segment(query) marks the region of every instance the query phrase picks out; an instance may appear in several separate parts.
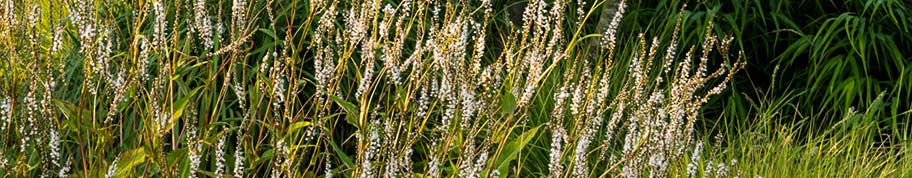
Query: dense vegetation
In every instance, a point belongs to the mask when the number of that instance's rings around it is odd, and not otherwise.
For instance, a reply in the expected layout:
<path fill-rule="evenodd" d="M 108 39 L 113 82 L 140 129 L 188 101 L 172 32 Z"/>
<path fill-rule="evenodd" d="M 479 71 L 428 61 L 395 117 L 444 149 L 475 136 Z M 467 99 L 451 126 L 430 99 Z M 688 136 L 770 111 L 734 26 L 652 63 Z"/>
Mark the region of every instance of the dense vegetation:
<path fill-rule="evenodd" d="M 226 1 L 104 0 L 0 0 L 0 177 L 514 177 L 912 177 L 912 75 L 912 7 L 907 0 L 848 0 L 841 2 L 771 0 L 759 1 L 707 1 L 543 0 L 516 1 L 466 0 L 238 0 Z"/>

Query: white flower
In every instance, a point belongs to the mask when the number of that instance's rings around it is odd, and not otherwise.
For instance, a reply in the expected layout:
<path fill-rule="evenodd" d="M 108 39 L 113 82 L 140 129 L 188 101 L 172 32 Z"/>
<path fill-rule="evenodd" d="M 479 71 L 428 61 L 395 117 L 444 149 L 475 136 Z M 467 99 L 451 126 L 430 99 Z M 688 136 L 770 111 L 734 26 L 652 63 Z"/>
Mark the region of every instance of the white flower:
<path fill-rule="evenodd" d="M 440 167 L 440 161 L 434 153 L 435 151 L 432 150 L 437 149 L 438 145 L 436 140 L 434 140 L 429 148 L 432 149 L 431 154 L 427 155 L 430 157 L 428 162 L 427 165 L 427 172 L 425 175 L 428 177 L 434 178 L 439 177 L 439 175 L 441 171 L 439 167 Z"/>
<path fill-rule="evenodd" d="M 574 159 L 575 167 L 573 176 L 576 177 L 583 178 L 588 177 L 589 170 L 588 165 L 586 158 L 586 154 L 588 150 L 589 143 L 591 142 L 587 132 L 583 132 L 577 143 L 575 150 Z"/>
<path fill-rule="evenodd" d="M 80 0 L 75 3 L 74 2 L 75 6 L 71 8 L 67 8 L 70 12 L 68 13 L 76 26 L 79 32 L 80 42 L 83 44 L 92 44 L 96 37 L 95 16 L 93 12 L 94 4 L 95 3 L 84 0 Z M 82 54 L 86 55 L 86 58 L 90 59 L 94 56 L 90 53 L 92 46 L 88 45 L 83 47 L 79 50 Z"/>
<path fill-rule="evenodd" d="M 584 108 L 582 108 L 586 101 L 587 93 L 583 93 L 589 88 L 589 83 L 588 81 L 590 77 L 590 69 L 587 61 L 584 60 L 582 64 L 583 71 L 580 75 L 579 81 L 577 81 L 576 87 L 570 87 L 574 90 L 572 95 L 573 97 L 570 104 L 570 111 L 573 116 L 578 116 Z"/>
<path fill-rule="evenodd" d="M 248 117 L 249 113 L 247 112 L 246 103 L 246 91 L 244 85 L 245 85 L 243 80 L 239 77 L 235 77 L 237 78 L 231 78 L 226 80 L 232 80 L 236 81 L 231 84 L 230 83 L 231 88 L 234 92 L 235 96 L 238 97 L 238 101 L 237 101 L 239 105 L 241 110 L 243 111 L 244 115 L 241 121 L 241 126 L 245 125 L 247 117 Z"/>
<path fill-rule="evenodd" d="M 487 162 L 488 158 L 488 154 L 487 150 L 482 150 L 476 158 L 474 154 L 465 154 L 470 159 L 465 159 L 463 164 L 466 167 L 460 166 L 460 177 L 469 178 L 476 178 L 480 176 L 484 167 Z M 471 160 L 474 159 L 474 162 Z"/>
<path fill-rule="evenodd" d="M 403 166 L 406 171 L 404 171 L 402 176 L 405 177 L 415 177 L 411 174 L 413 174 L 412 169 L 412 155 L 414 151 L 414 149 L 412 149 L 410 145 L 405 147 L 409 147 L 405 153 L 406 154 L 399 159 L 400 164 L 398 165 Z M 409 134 L 409 138 L 410 140 L 414 138 L 414 134 Z"/>
<path fill-rule="evenodd" d="M 38 115 L 34 112 L 38 111 L 38 102 L 36 98 L 34 90 L 36 90 L 36 86 L 34 82 L 33 81 L 32 86 L 26 94 L 24 101 L 24 102 L 26 106 L 26 114 L 28 123 L 35 123 L 36 115 Z M 29 128 L 32 129 L 34 128 Z"/>
<path fill-rule="evenodd" d="M 615 49 L 617 29 L 625 11 L 626 5 L 625 1 L 623 0 L 618 4 L 618 8 L 609 26 L 602 37 L 602 47 L 611 50 Z"/>
<path fill-rule="evenodd" d="M 0 131 L 4 130 L 7 126 L 7 124 L 11 122 L 12 109 L 11 100 L 9 97 L 0 97 Z"/>
<path fill-rule="evenodd" d="M 224 169 L 225 165 L 224 166 L 225 160 L 225 136 L 224 136 L 220 138 L 219 138 L 216 145 L 216 165 L 216 169 L 214 172 L 217 178 L 218 177 L 222 177 L 224 173 Z"/>
<path fill-rule="evenodd" d="M 588 12 L 583 8 L 585 8 L 587 4 L 587 0 L 577 0 L 577 26 L 581 24 L 579 23 L 583 23 L 583 18 L 585 17 L 585 13 Z"/>
<path fill-rule="evenodd" d="M 200 153 L 202 150 L 202 145 L 197 142 L 196 127 L 189 127 L 188 140 L 187 138 L 189 150 L 188 156 L 190 161 L 190 172 L 188 178 L 195 178 L 201 161 L 201 157 Z"/>
<path fill-rule="evenodd" d="M 237 142 L 237 147 L 234 153 L 235 163 L 233 172 L 235 177 L 239 178 L 243 177 L 244 165 L 243 161 L 244 161 L 243 153 L 242 138 L 241 134 L 239 132 Z"/>
<path fill-rule="evenodd" d="M 564 136 L 562 126 L 551 126 L 557 129 L 552 129 L 552 138 L 550 154 L 550 161 L 549 165 L 550 177 L 554 178 L 555 177 L 562 177 L 563 166 L 561 164 L 563 136 Z"/>
<path fill-rule="evenodd" d="M 164 103 L 162 98 L 165 98 L 167 85 L 166 85 L 170 83 L 171 67 L 170 63 L 164 60 L 160 60 L 160 65 L 162 65 L 160 74 L 156 78 L 153 82 L 152 87 L 149 94 L 151 102 L 151 106 L 152 117 L 157 124 L 158 130 L 161 134 L 168 130 L 167 126 L 171 123 L 171 112 L 164 112 L 167 108 L 163 108 Z"/>
<path fill-rule="evenodd" d="M 337 7 L 337 3 L 332 3 L 330 7 L 324 11 L 323 15 L 318 22 L 318 26 L 314 34 L 313 39 L 314 45 L 320 47 L 315 51 L 317 52 L 314 59 L 314 71 L 315 69 L 314 77 L 316 81 L 316 93 L 315 95 L 317 103 L 322 103 L 325 96 L 329 90 L 327 87 L 331 78 L 336 65 L 334 61 L 336 57 L 334 52 L 329 44 L 324 44 L 324 35 L 328 35 L 332 36 L 335 28 L 335 20 L 338 13 L 336 9 Z M 331 43 L 332 43 L 331 39 L 325 39 Z"/>
<path fill-rule="evenodd" d="M 496 178 L 501 176 L 500 175 L 499 169 L 494 169 L 496 170 L 491 171 L 489 176 L 488 177 Z"/>
<path fill-rule="evenodd" d="M 276 178 L 282 177 L 282 172 L 283 160 L 286 159 L 287 153 L 287 148 L 285 145 L 284 140 L 280 139 L 276 142 L 274 148 L 276 151 L 276 157 L 274 161 L 274 165 L 272 171 L 271 177 Z"/>
<path fill-rule="evenodd" d="M 440 101 L 446 104 L 445 108 L 444 113 L 440 120 L 440 125 L 438 126 L 438 130 L 442 131 L 443 136 L 449 134 L 449 129 L 451 125 L 452 119 L 455 118 L 455 111 L 457 106 L 457 102 L 455 98 L 455 95 L 453 87 L 454 87 L 449 78 L 443 77 L 440 81 L 439 95 Z"/>
<path fill-rule="evenodd" d="M 59 162 L 58 162 L 61 156 L 60 149 L 60 137 L 58 131 L 55 129 L 49 129 L 48 137 L 49 137 L 48 143 L 50 151 L 50 159 L 53 160 L 53 164 L 55 164 L 55 166 L 61 166 Z"/>
<path fill-rule="evenodd" d="M 716 164 L 716 168 L 713 170 L 717 171 L 712 174 L 717 178 L 726 177 L 727 174 L 729 169 L 728 165 L 727 165 L 722 162 L 720 162 Z"/>
<path fill-rule="evenodd" d="M 423 118 L 427 115 L 427 111 L 431 103 L 430 101 L 431 95 L 428 90 L 429 90 L 430 86 L 426 86 L 431 82 L 424 82 L 422 86 L 418 95 L 418 108 L 416 114 L 417 118 Z"/>
<path fill-rule="evenodd" d="M 698 166 L 700 163 L 700 156 L 702 152 L 703 143 L 701 142 L 697 142 L 692 154 L 691 159 L 688 165 L 687 170 L 688 176 L 693 177 L 697 176 Z"/>
<path fill-rule="evenodd" d="M 160 50 L 165 48 L 166 41 L 168 40 L 166 37 L 167 35 L 165 31 L 167 28 L 167 23 L 166 18 L 167 14 L 164 9 L 164 6 L 161 0 L 158 1 L 153 1 L 152 4 L 153 10 L 155 14 L 155 22 L 153 28 L 153 38 L 151 43 L 151 47 Z"/>
<path fill-rule="evenodd" d="M 370 87 L 373 82 L 373 78 L 375 65 L 375 61 L 373 60 L 374 50 L 372 45 L 364 45 L 368 47 L 362 51 L 362 55 L 364 55 L 366 64 L 362 66 L 364 70 L 357 89 L 356 96 L 357 98 L 361 98 L 366 92 L 369 92 Z"/>
<path fill-rule="evenodd" d="M 481 58 L 483 57 L 485 50 L 486 35 L 486 31 L 481 24 L 476 22 L 474 20 L 470 22 L 475 30 L 475 34 L 474 53 L 472 60 L 472 68 L 474 72 L 479 72 L 481 69 Z M 488 1 L 485 5 L 490 6 Z"/>
<path fill-rule="evenodd" d="M 371 128 L 369 132 L 368 140 L 362 140 L 362 142 L 367 144 L 362 153 L 361 158 L 361 168 L 360 177 L 374 177 L 372 166 L 372 162 L 379 152 L 380 147 L 379 128 L 380 124 L 379 119 L 374 119 L 371 125 Z"/>
<path fill-rule="evenodd" d="M 137 67 L 139 79 L 142 81 L 146 81 L 150 80 L 150 76 L 148 72 L 147 73 L 148 64 L 148 60 L 149 52 L 151 47 L 149 44 L 149 40 L 142 36 L 139 36 L 140 40 L 140 48 L 141 50 L 139 56 L 137 60 L 138 64 Z"/>
<path fill-rule="evenodd" d="M 213 46 L 212 33 L 212 25 L 206 7 L 205 0 L 197 0 L 194 4 L 194 19 L 191 30 L 196 33 L 200 39 L 201 39 L 206 51 L 210 50 Z"/>
<path fill-rule="evenodd" d="M 107 171 L 104 177 L 106 178 L 110 178 L 114 176 L 116 172 L 115 172 L 117 169 L 117 163 L 119 159 L 119 157 L 117 157 L 109 166 Z"/>
<path fill-rule="evenodd" d="M 63 25 L 60 25 L 56 27 L 52 37 L 52 45 L 50 49 L 50 54 L 54 54 L 58 52 L 61 48 L 63 40 L 62 37 L 63 29 Z"/>
<path fill-rule="evenodd" d="M 59 169 L 58 173 L 58 177 L 66 177 L 67 173 L 69 172 L 71 168 L 70 167 L 71 162 L 70 159 L 66 159 L 66 161 L 64 165 Z M 3 167 L 4 164 L 0 163 L 0 167 Z"/>
<path fill-rule="evenodd" d="M 273 56 L 275 60 L 273 60 L 272 71 L 273 93 L 275 98 L 272 104 L 277 108 L 278 108 L 284 103 L 285 99 L 286 86 L 285 83 L 286 82 L 285 77 L 284 61 L 278 60 L 282 58 L 276 58 L 277 54 L 276 52 L 273 52 Z"/>
<path fill-rule="evenodd" d="M 332 160 L 327 158 L 326 161 L 324 168 L 324 177 L 327 178 L 331 178 L 333 177 L 332 168 Z"/>
<path fill-rule="evenodd" d="M 0 7 L 0 12 L 3 12 L 3 14 L 0 14 L 0 22 L 4 23 L 5 24 L 10 26 L 5 28 L 13 27 L 17 26 L 17 20 L 16 15 L 14 12 L 16 3 L 13 2 L 13 0 L 6 0 L 4 1 L 3 2 L 3 7 Z M 6 30 L 0 30 L 3 34 L 1 35 L 0 36 L 6 36 Z"/>
<path fill-rule="evenodd" d="M 113 101 L 110 104 L 106 119 L 105 118 L 104 123 L 108 123 L 112 120 L 114 115 L 117 110 L 117 105 L 125 100 L 124 94 L 129 86 L 126 83 L 124 77 L 126 70 L 121 70 L 116 77 L 111 81 L 110 85 L 115 89 Z"/>
<path fill-rule="evenodd" d="M 246 26 L 247 12 L 247 1 L 245 0 L 234 0 L 232 4 L 232 12 L 234 19 L 234 26 L 239 27 L 237 28 L 242 28 Z"/>
<path fill-rule="evenodd" d="M 468 86 L 464 84 L 461 88 L 460 98 L 462 98 L 462 110 L 461 115 L 462 119 L 461 127 L 468 130 L 468 124 L 475 115 L 477 109 L 475 97 L 475 91 L 468 88 Z"/>

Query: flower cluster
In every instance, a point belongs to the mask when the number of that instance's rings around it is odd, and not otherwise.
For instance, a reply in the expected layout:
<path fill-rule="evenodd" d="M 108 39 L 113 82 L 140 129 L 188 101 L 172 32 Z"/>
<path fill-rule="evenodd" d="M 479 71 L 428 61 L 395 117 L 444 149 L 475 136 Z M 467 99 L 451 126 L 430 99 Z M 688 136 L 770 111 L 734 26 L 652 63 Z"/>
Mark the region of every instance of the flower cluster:
<path fill-rule="evenodd" d="M 193 23 L 191 27 L 192 31 L 197 34 L 197 37 L 201 40 L 204 47 L 204 51 L 212 49 L 214 44 L 213 40 L 212 29 L 212 23 L 209 16 L 206 5 L 205 0 L 196 0 L 194 4 L 193 13 L 194 17 Z"/>
<path fill-rule="evenodd" d="M 724 37 L 722 41 L 711 32 L 712 26 L 707 27 L 700 63 L 695 70 L 690 67 L 695 52 L 690 50 L 682 60 L 676 61 L 677 36 L 681 25 L 681 13 L 664 57 L 656 57 L 661 45 L 657 37 L 648 41 L 643 33 L 639 35 L 639 50 L 633 53 L 629 64 L 625 66 L 627 75 L 612 75 L 617 37 L 617 30 L 626 6 L 625 2 L 621 1 L 615 14 L 602 37 L 602 48 L 608 54 L 607 59 L 593 69 L 586 60 L 571 63 L 570 70 L 565 75 L 579 76 L 575 80 L 567 76 L 554 94 L 555 103 L 551 121 L 552 142 L 549 169 L 552 177 L 563 177 L 563 142 L 576 137 L 572 163 L 573 177 L 590 177 L 589 162 L 592 151 L 588 148 L 597 138 L 601 149 L 600 161 L 610 156 L 609 165 L 618 165 L 610 167 L 608 173 L 628 177 L 656 176 L 664 177 L 671 164 L 681 159 L 684 151 L 693 146 L 693 126 L 699 110 L 709 97 L 720 93 L 733 74 L 743 67 L 738 53 L 738 61 L 712 73 L 708 73 L 707 56 L 716 49 L 728 60 L 731 37 Z M 564 102 L 569 98 L 569 114 L 574 119 L 575 127 L 563 128 Z M 689 171 L 695 170 L 702 152 L 702 144 L 696 144 Z M 712 175 L 723 175 L 727 172 L 724 164 L 712 164 Z M 719 77 L 722 81 L 714 87 L 707 88 L 708 82 Z M 537 21 L 525 22 L 532 30 Z M 621 89 L 615 92 L 610 85 L 620 85 Z M 663 83 L 668 75 L 673 79 L 667 84 Z M 527 17 L 534 17 L 535 13 L 527 11 Z M 612 81 L 624 81 L 624 83 L 612 83 Z M 545 22 L 547 18 L 536 18 Z M 533 63 L 526 66 L 537 65 Z"/>
<path fill-rule="evenodd" d="M 190 127 L 187 140 L 189 149 L 188 154 L 188 158 L 190 161 L 189 169 L 190 171 L 188 178 L 195 178 L 198 171 L 201 163 L 202 151 L 202 144 L 199 144 L 197 138 L 197 131 L 194 127 Z"/>
<path fill-rule="evenodd" d="M 0 30 L 0 36 L 7 36 L 9 32 L 6 30 L 10 30 L 18 24 L 17 18 L 15 13 L 14 13 L 16 5 L 13 1 L 14 0 L 5 0 L 1 3 L 4 5 L 0 8 L 0 23 L 4 24 Z"/>
<path fill-rule="evenodd" d="M 216 167 L 215 172 L 214 170 L 215 175 L 220 176 L 224 174 L 225 162 L 225 146 L 226 148 L 225 143 L 226 136 L 221 136 L 218 140 L 215 146 L 216 152 L 215 156 L 216 160 Z"/>
<path fill-rule="evenodd" d="M 247 23 L 247 5 L 247 0 L 234 0 L 232 4 L 232 15 L 234 18 L 233 26 L 240 28 L 246 27 Z"/>
<path fill-rule="evenodd" d="M 315 7 L 320 14 L 311 46 L 314 53 L 315 104 L 325 106 L 327 96 L 332 95 L 345 99 L 350 96 L 336 89 L 340 81 L 351 81 L 353 97 L 363 112 L 370 112 L 365 108 L 385 108 L 359 115 L 363 128 L 354 134 L 360 139 L 357 174 L 361 176 L 385 175 L 395 177 L 406 164 L 396 161 L 411 153 L 413 139 L 392 128 L 409 129 L 415 124 L 401 118 L 400 108 L 431 125 L 428 141 L 426 176 L 433 177 L 442 176 L 452 149 L 457 148 L 454 174 L 464 177 L 474 177 L 500 173 L 493 170 L 482 174 L 491 150 L 488 133 L 498 112 L 511 111 L 497 107 L 503 95 L 515 97 L 515 109 L 522 109 L 518 114 L 535 106 L 536 97 L 556 66 L 570 65 L 554 94 L 555 105 L 550 115 L 551 142 L 549 170 L 552 177 L 571 175 L 575 177 L 591 177 L 592 144 L 600 146 L 599 160 L 611 157 L 610 163 L 621 166 L 608 172 L 634 177 L 667 170 L 669 163 L 681 157 L 684 148 L 691 147 L 693 123 L 705 98 L 720 93 L 729 77 L 744 64 L 738 63 L 708 74 L 707 65 L 701 64 L 691 76 L 691 52 L 682 61 L 676 61 L 677 29 L 664 57 L 657 53 L 662 45 L 657 37 L 648 40 L 641 34 L 639 51 L 633 51 L 629 64 L 614 64 L 618 43 L 618 30 L 627 5 L 621 0 L 602 37 L 602 49 L 609 58 L 597 63 L 586 60 L 564 60 L 572 56 L 566 47 L 565 15 L 570 2 L 563 0 L 548 2 L 538 0 L 529 2 L 523 14 L 521 35 L 507 36 L 499 58 L 488 60 L 488 28 L 492 6 L 490 0 L 464 9 L 452 2 L 418 1 L 404 1 L 397 6 L 376 1 L 354 2 L 348 10 L 333 2 L 317 1 Z M 727 39 L 717 43 L 713 35 L 708 33 L 703 55 L 714 52 L 711 48 L 727 49 Z M 707 91 L 703 89 L 710 79 L 726 78 L 720 85 Z M 578 15 L 582 17 L 588 2 L 576 1 Z M 340 68 L 354 66 L 356 72 L 351 76 L 338 72 Z M 402 20 L 410 17 L 428 18 L 420 24 Z M 373 96 L 388 92 L 394 94 L 391 98 Z M 332 29 L 336 23 L 346 26 L 342 31 Z M 400 30 L 411 25 L 424 27 L 413 30 Z M 336 66 L 349 61 L 356 61 L 354 65 Z M 397 103 L 403 97 L 409 97 L 408 103 Z M 521 116 L 515 123 L 528 124 Z M 395 107 L 383 105 L 389 101 L 396 102 Z M 316 114 L 323 117 L 324 109 L 317 109 Z M 424 10 L 412 12 L 412 5 Z M 729 55 L 726 50 L 719 50 L 723 56 Z M 403 138 L 411 144 L 399 144 Z M 341 23 L 335 18 L 341 12 Z M 664 83 L 666 77 L 672 78 L 671 82 Z M 664 176 L 660 172 L 647 175 Z M 385 146 L 373 146 L 380 141 Z M 614 70 L 625 66 L 628 70 Z M 389 153 L 378 153 L 379 148 Z"/>
<path fill-rule="evenodd" d="M 244 168 L 245 170 L 244 163 L 244 153 L 243 146 L 240 144 L 242 141 L 240 134 L 239 135 L 237 141 L 238 143 L 234 153 L 233 156 L 235 159 L 233 174 L 234 177 L 244 177 Z"/>
<path fill-rule="evenodd" d="M 157 50 L 163 51 L 165 48 L 165 44 L 167 44 L 167 32 L 166 32 L 168 24 L 166 20 L 167 16 L 164 5 L 163 0 L 157 1 L 152 1 L 152 8 L 155 15 L 154 22 L 153 30 L 153 34 L 151 42 L 151 48 L 155 48 Z"/>
<path fill-rule="evenodd" d="M 106 173 L 104 177 L 106 178 L 110 178 L 115 176 L 116 170 L 118 169 L 117 165 L 119 160 L 119 157 L 116 157 L 114 161 L 109 164 L 111 165 L 109 165 Z"/>
<path fill-rule="evenodd" d="M 0 130 L 5 130 L 7 126 L 7 124 L 11 123 L 12 110 L 12 101 L 10 97 L 9 97 L 4 96 L 0 97 Z"/>

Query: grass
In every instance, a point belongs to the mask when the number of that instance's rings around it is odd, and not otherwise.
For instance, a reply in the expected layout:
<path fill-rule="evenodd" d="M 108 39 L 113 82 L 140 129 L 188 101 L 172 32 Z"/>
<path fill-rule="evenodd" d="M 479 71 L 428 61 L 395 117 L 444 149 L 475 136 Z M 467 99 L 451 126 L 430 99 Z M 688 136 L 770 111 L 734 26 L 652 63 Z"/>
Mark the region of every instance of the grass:
<path fill-rule="evenodd" d="M 42 0 L 35 2 L 4 0 L 0 9 L 0 133 L 0 177 L 553 177 L 908 177 L 912 172 L 912 152 L 908 120 L 912 117 L 909 51 L 901 49 L 912 41 L 908 4 L 897 1 L 806 2 L 802 1 L 716 1 L 684 2 L 673 0 L 650 2 L 608 0 L 590 1 L 408 1 L 372 0 L 146 1 Z"/>

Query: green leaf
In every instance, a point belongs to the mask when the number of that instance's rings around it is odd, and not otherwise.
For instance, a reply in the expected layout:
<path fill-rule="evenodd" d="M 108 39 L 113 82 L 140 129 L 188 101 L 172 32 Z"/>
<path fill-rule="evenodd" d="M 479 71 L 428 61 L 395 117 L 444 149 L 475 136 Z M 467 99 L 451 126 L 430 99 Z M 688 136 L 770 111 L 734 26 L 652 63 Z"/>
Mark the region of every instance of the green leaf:
<path fill-rule="evenodd" d="M 175 120 L 179 119 L 182 116 L 183 112 L 191 98 L 193 98 L 197 92 L 201 89 L 202 89 L 202 85 L 192 90 L 188 93 L 182 98 L 176 102 L 175 103 L 175 110 L 172 119 Z M 173 120 L 172 123 L 174 123 Z"/>
<path fill-rule="evenodd" d="M 515 110 L 516 104 L 515 97 L 509 92 L 507 92 L 503 94 L 501 100 L 501 108 L 503 113 L 506 114 L 511 114 Z"/>
<path fill-rule="evenodd" d="M 92 113 L 89 110 L 76 105 L 68 101 L 62 100 L 54 100 L 54 103 L 67 119 L 62 121 L 64 125 L 63 128 L 69 127 L 72 129 L 88 129 L 95 130 L 96 128 L 94 124 L 79 124 L 82 123 L 92 123 L 92 115 L 86 113 Z M 85 127 L 89 128 L 80 128 L 80 126 Z M 80 116 L 82 118 L 76 118 Z"/>
<path fill-rule="evenodd" d="M 259 28 L 258 31 L 260 31 L 266 34 L 267 35 L 268 35 L 274 39 L 278 39 L 273 30 L 264 28 Z"/>
<path fill-rule="evenodd" d="M 290 125 L 288 131 L 287 129 L 287 133 L 291 133 L 298 129 L 309 126 L 313 125 L 312 122 L 306 121 L 298 121 L 300 122 L 296 122 Z"/>
<path fill-rule="evenodd" d="M 214 173 L 209 171 L 201 170 L 197 170 L 198 173 L 205 175 L 207 175 L 203 177 L 220 177 L 218 176 Z"/>
<path fill-rule="evenodd" d="M 355 126 L 356 127 L 360 126 L 357 117 L 359 115 L 359 111 L 357 106 L 352 103 L 348 102 L 343 99 L 336 96 L 331 96 L 331 99 L 344 109 L 347 113 L 345 119 L 348 123 Z"/>
<path fill-rule="evenodd" d="M 525 146 L 526 146 L 537 133 L 541 126 L 537 126 L 521 134 L 519 137 L 505 145 L 503 150 L 502 155 L 498 156 L 496 161 L 494 163 L 495 167 L 500 170 L 502 175 L 507 175 L 505 171 L 510 161 L 514 160 Z"/>
<path fill-rule="evenodd" d="M 130 151 L 125 152 L 120 154 L 118 163 L 117 168 L 116 175 L 127 175 L 127 173 L 131 172 L 133 168 L 141 163 L 145 162 L 146 154 L 145 148 L 141 147 Z"/>
<path fill-rule="evenodd" d="M 275 151 L 274 149 L 270 149 L 266 151 L 261 155 L 261 156 L 254 161 L 254 165 L 259 165 L 263 162 L 271 160 L 275 155 Z"/>
<path fill-rule="evenodd" d="M 56 99 L 58 100 L 54 100 L 54 103 L 58 108 L 64 115 L 67 119 L 74 119 L 75 117 L 75 113 L 74 115 L 73 111 L 76 107 L 75 105 L 67 101 Z"/>
<path fill-rule="evenodd" d="M 166 156 L 166 160 L 168 165 L 178 165 L 182 159 L 186 158 L 187 157 L 188 149 L 186 148 L 182 148 L 180 149 L 174 150 L 167 154 Z"/>
<path fill-rule="evenodd" d="M 336 154 L 342 161 L 345 166 L 350 168 L 354 168 L 354 164 L 350 157 L 347 156 L 344 151 L 340 149 L 334 141 L 329 141 L 329 142 L 333 149 Z"/>

